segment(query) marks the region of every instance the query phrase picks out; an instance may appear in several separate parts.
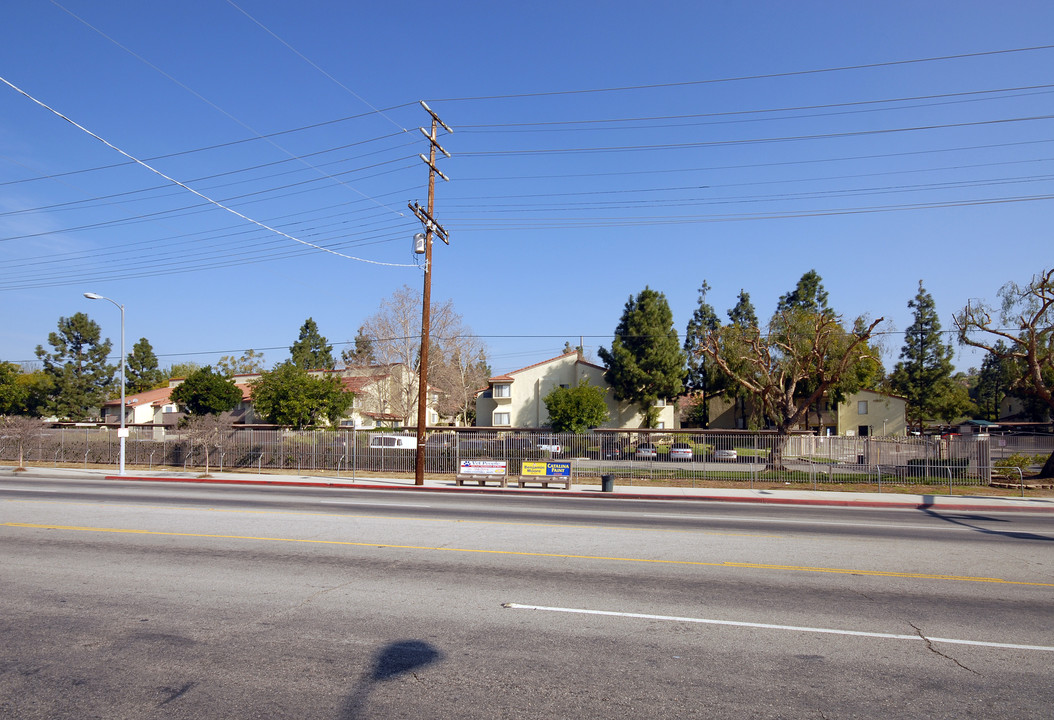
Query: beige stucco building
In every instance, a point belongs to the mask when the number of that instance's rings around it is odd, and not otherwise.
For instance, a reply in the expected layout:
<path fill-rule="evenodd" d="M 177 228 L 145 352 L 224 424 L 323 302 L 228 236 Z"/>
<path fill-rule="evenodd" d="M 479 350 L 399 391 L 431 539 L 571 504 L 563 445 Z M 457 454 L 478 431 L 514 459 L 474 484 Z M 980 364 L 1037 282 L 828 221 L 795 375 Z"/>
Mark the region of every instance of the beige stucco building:
<path fill-rule="evenodd" d="M 904 398 L 869 390 L 862 390 L 849 396 L 842 402 L 835 405 L 824 399 L 811 409 L 800 424 L 800 429 L 809 430 L 821 435 L 869 436 L 905 436 L 907 431 L 906 414 L 906 402 Z M 747 429 L 752 409 L 749 399 L 730 399 L 720 397 L 709 400 L 709 429 Z"/>
<path fill-rule="evenodd" d="M 573 387 L 586 378 L 591 385 L 605 389 L 609 420 L 603 427 L 618 428 L 638 428 L 644 420 L 634 404 L 616 401 L 612 390 L 604 378 L 605 367 L 585 361 L 577 351 L 553 358 L 489 379 L 488 386 L 476 395 L 476 426 L 532 428 L 545 427 L 550 419 L 543 400 L 552 390 L 561 387 Z M 660 399 L 657 404 L 659 410 L 658 421 L 660 428 L 676 428 L 674 403 Z"/>

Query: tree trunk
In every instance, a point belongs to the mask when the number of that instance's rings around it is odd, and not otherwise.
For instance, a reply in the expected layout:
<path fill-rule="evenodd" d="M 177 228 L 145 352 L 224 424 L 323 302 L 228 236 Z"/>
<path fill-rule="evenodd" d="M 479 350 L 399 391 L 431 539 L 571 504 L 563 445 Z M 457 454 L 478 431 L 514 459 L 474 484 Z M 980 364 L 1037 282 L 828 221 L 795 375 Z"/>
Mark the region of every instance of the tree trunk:
<path fill-rule="evenodd" d="M 1054 478 L 1054 452 L 1048 458 L 1045 463 L 1039 474 L 1039 478 Z"/>

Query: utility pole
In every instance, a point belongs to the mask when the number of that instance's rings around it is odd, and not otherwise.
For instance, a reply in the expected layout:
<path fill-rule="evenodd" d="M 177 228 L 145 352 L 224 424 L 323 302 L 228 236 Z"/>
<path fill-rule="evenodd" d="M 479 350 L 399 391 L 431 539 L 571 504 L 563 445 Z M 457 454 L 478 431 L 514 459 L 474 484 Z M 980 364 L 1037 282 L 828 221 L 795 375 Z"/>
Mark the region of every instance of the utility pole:
<path fill-rule="evenodd" d="M 437 143 L 438 126 L 442 126 L 448 133 L 454 132 L 422 100 L 420 104 L 431 117 L 431 133 L 420 127 L 420 131 L 430 141 L 429 156 L 418 155 L 429 166 L 427 209 L 423 209 L 415 202 L 407 204 L 409 208 L 422 223 L 425 229 L 424 237 L 415 236 L 415 252 L 422 252 L 425 256 L 421 339 L 419 365 L 419 387 L 417 409 L 417 441 L 415 471 L 415 485 L 424 485 L 426 425 L 427 419 L 429 342 L 430 332 L 430 300 L 432 265 L 432 242 L 433 234 L 437 235 L 445 244 L 449 245 L 449 234 L 434 220 L 434 195 L 436 174 L 449 182 L 449 178 L 436 167 L 436 150 L 441 151 L 448 159 L 451 155 Z"/>

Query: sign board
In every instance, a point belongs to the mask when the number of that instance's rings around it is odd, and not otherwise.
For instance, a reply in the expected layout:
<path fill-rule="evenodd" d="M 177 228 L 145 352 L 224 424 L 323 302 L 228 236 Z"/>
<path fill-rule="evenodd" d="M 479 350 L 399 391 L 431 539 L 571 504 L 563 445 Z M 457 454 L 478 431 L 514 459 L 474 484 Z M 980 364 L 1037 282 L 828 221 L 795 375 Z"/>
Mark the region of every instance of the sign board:
<path fill-rule="evenodd" d="M 570 477 L 571 473 L 571 462 L 567 461 L 556 462 L 536 461 L 523 461 L 521 468 L 521 475 L 526 476 L 551 477 Z"/>
<path fill-rule="evenodd" d="M 466 475 L 478 475 L 501 476 L 507 474 L 507 462 L 503 460 L 461 460 L 459 474 Z"/>

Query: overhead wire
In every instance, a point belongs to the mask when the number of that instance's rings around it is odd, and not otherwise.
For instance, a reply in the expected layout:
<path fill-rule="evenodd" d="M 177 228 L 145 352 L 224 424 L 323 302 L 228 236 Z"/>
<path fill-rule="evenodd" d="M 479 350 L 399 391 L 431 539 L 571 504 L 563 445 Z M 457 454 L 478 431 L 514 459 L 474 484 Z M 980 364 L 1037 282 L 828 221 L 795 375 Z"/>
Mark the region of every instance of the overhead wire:
<path fill-rule="evenodd" d="M 397 267 L 416 267 L 410 264 L 388 263 L 365 259 L 328 250 L 314 245 L 262 223 L 216 201 L 159 170 L 121 149 L 30 94 L 1 76 L 0 81 L 7 85 L 28 99 L 119 153 L 132 160 L 142 167 L 179 186 L 217 207 L 259 226 L 287 238 L 292 241 L 348 259 L 375 265 Z"/>
<path fill-rule="evenodd" d="M 253 128 L 162 69 L 68 9 L 55 0 L 49 0 L 56 6 L 84 25 L 151 68 L 180 87 L 193 95 L 233 121 L 240 125 L 278 150 L 294 158 L 295 154 L 289 151 L 269 138 L 262 135 Z M 328 175 L 320 169 L 301 159 L 302 163 L 350 190 L 372 200 L 369 195 L 356 188 Z M 377 204 L 402 217 L 406 213 L 379 203 Z M 150 168 L 143 161 L 136 160 L 140 164 Z"/>
<path fill-rule="evenodd" d="M 1024 47 L 901 60 L 828 67 L 822 68 L 686 81 L 584 89 L 499 94 L 479 96 L 432 98 L 428 102 L 463 102 L 489 100 L 546 97 L 568 95 L 592 94 L 696 86 L 767 79 L 774 79 L 867 69 L 899 66 L 1030 52 L 1053 49 L 1054 45 L 1049 44 Z"/>

